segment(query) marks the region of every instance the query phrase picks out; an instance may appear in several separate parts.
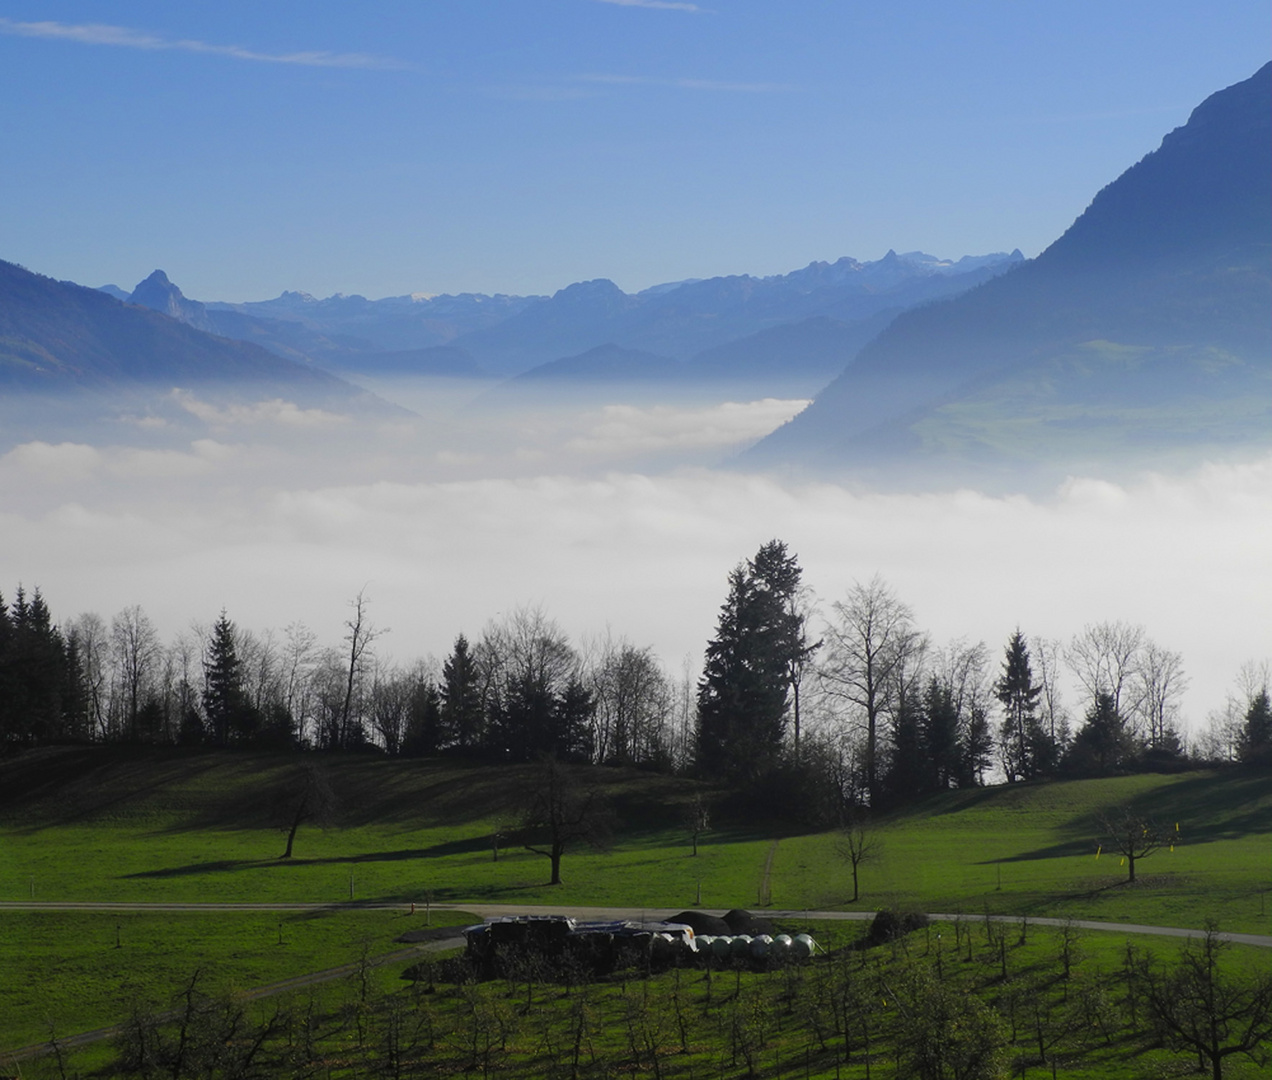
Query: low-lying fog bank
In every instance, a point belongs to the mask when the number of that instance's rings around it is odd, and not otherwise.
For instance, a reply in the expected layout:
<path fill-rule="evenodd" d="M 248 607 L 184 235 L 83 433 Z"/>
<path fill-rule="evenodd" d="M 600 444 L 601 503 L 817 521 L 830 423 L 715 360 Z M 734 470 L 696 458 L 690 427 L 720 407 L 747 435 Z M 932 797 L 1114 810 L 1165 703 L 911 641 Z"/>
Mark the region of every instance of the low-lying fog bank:
<path fill-rule="evenodd" d="M 458 631 L 476 634 L 487 620 L 522 604 L 539 605 L 575 639 L 609 630 L 655 649 L 672 672 L 699 661 L 725 593 L 728 570 L 774 536 L 790 545 L 825 610 L 854 582 L 879 573 L 894 586 L 938 645 L 956 636 L 987 642 L 996 660 L 1011 631 L 1062 639 L 1105 619 L 1142 624 L 1153 640 L 1182 654 L 1191 682 L 1183 712 L 1193 727 L 1222 702 L 1242 661 L 1271 656 L 1272 455 L 1122 482 L 1073 476 L 1040 497 L 968 491 L 902 492 L 729 473 L 710 467 L 794 414 L 802 401 L 651 403 L 489 414 L 456 410 L 466 392 L 451 398 L 398 399 L 423 417 L 368 424 L 276 401 L 233 407 L 176 394 L 166 415 L 118 413 L 81 437 L 27 438 L 0 453 L 0 591 L 39 585 L 57 618 L 141 604 L 166 637 L 225 608 L 242 626 L 262 631 L 302 620 L 326 643 L 339 642 L 349 599 L 365 588 L 375 624 L 390 629 L 376 647 L 399 660 L 446 653 Z"/>

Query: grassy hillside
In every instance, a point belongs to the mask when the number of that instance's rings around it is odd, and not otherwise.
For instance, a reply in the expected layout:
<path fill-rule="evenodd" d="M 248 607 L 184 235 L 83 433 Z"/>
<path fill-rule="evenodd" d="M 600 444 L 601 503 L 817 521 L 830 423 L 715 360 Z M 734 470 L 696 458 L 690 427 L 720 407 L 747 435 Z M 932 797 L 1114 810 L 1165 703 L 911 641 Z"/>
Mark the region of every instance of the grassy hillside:
<path fill-rule="evenodd" d="M 279 755 L 109 748 L 37 750 L 0 762 L 0 900 L 167 901 L 314 901 L 334 906 L 316 913 L 109 913 L 0 911 L 0 1050 L 117 1021 L 133 1007 L 164 1007 L 200 968 L 210 990 L 256 986 L 391 950 L 394 936 L 423 923 L 423 914 L 346 907 L 351 885 L 356 899 L 595 904 L 688 907 L 701 895 L 704 908 L 757 907 L 763 890 L 772 908 L 844 908 L 851 893 L 849 871 L 835 853 L 834 834 L 787 834 L 735 827 L 720 812 L 695 859 L 678 824 L 685 802 L 703 787 L 691 781 L 632 771 L 580 768 L 579 779 L 602 786 L 616 810 L 615 840 L 609 852 L 576 851 L 566 856 L 563 887 L 547 887 L 547 860 L 513 848 L 492 859 L 490 833 L 513 821 L 534 769 L 445 761 L 388 761 L 372 755 L 327 759 Z M 874 823 L 882 855 L 862 868 L 860 909 L 902 904 L 947 913 L 1054 915 L 1190 926 L 1215 918 L 1223 929 L 1268 933 L 1268 840 L 1272 832 L 1272 777 L 1208 772 L 949 792 Z M 1128 887 L 1116 855 L 1094 858 L 1098 814 L 1131 801 L 1179 831 L 1179 844 L 1142 862 L 1137 886 Z M 278 799 L 302 760 L 319 762 L 342 807 L 327 830 L 302 825 L 293 860 L 279 861 Z M 1120 937 L 1087 946 L 1114 967 Z M 434 923 L 469 919 L 459 912 L 434 912 Z M 1051 942 L 1050 931 L 1035 931 L 1030 941 Z"/>
<path fill-rule="evenodd" d="M 491 834 L 513 822 L 534 769 L 445 761 L 388 761 L 372 755 L 318 760 L 341 805 L 331 828 L 301 827 L 293 859 L 280 862 L 279 794 L 295 774 L 298 759 L 280 755 L 86 748 L 32 751 L 0 766 L 0 900 L 264 900 L 333 902 L 357 900 L 495 901 L 684 907 L 700 899 L 708 909 L 757 905 L 768 866 L 767 901 L 776 908 L 838 908 L 851 896 L 849 869 L 835 855 L 833 834 L 789 835 L 735 825 L 718 813 L 696 859 L 679 824 L 684 804 L 700 786 L 691 781 L 628 770 L 580 769 L 580 780 L 601 786 L 614 808 L 616 825 L 611 851 L 573 851 L 564 859 L 562 887 L 547 887 L 547 860 L 513 847 L 492 858 Z M 1216 917 L 1225 929 L 1268 933 L 1268 843 L 1272 833 L 1272 778 L 1232 772 L 1201 772 L 1169 776 L 1149 775 L 951 792 L 881 819 L 873 827 L 883 847 L 880 859 L 862 868 L 862 908 L 902 902 L 929 910 L 1067 915 L 1192 926 Z M 1162 850 L 1140 865 L 1140 882 L 1129 888 L 1115 854 L 1095 859 L 1099 813 L 1133 802 L 1179 833 L 1175 851 Z"/>

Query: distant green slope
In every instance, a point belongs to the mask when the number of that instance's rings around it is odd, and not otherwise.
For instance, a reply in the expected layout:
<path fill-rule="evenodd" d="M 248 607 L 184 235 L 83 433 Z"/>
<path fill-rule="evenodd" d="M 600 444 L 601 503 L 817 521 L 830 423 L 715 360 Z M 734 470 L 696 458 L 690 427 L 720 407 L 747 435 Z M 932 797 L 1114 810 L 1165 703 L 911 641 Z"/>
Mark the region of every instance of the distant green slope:
<path fill-rule="evenodd" d="M 576 851 L 565 856 L 563 887 L 546 887 L 547 860 L 513 847 L 492 858 L 491 833 L 514 822 L 533 768 L 448 761 L 387 760 L 371 755 L 319 758 L 344 808 L 332 828 L 302 827 L 294 860 L 279 862 L 283 842 L 269 803 L 297 761 L 283 755 L 100 748 L 40 750 L 0 763 L 0 900 L 105 900 L 340 901 L 349 899 L 350 880 L 358 900 L 488 901 L 686 907 L 701 895 L 704 908 L 755 906 L 775 839 L 768 901 L 776 908 L 841 908 L 851 895 L 849 869 L 835 853 L 834 834 L 745 828 L 718 811 L 696 859 L 679 824 L 685 804 L 702 786 L 688 780 L 629 770 L 579 769 L 579 778 L 603 788 L 615 810 L 615 841 L 610 852 Z M 1020 785 L 949 792 L 878 820 L 883 856 L 862 870 L 861 910 L 897 903 L 935 911 L 1084 917 L 1197 927 L 1213 916 L 1230 930 L 1269 933 L 1268 854 L 1272 840 L 1272 776 L 1208 771 Z M 1141 883 L 1129 889 L 1115 855 L 1096 858 L 1099 813 L 1132 802 L 1178 835 L 1174 851 L 1162 850 L 1140 865 Z"/>

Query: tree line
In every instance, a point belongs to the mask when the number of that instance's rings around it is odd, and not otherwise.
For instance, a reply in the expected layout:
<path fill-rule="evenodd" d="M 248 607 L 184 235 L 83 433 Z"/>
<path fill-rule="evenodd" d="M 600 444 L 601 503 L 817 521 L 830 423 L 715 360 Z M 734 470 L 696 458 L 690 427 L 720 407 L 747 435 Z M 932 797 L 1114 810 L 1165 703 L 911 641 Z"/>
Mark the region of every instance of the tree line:
<path fill-rule="evenodd" d="M 341 644 L 326 647 L 301 623 L 262 636 L 240 628 L 223 610 L 210 626 L 193 628 L 166 645 L 142 608 L 130 605 L 108 622 L 92 613 L 56 624 L 39 590 L 0 602 L 0 744 L 103 742 L 353 750 L 372 749 L 392 755 L 459 754 L 515 763 L 549 755 L 559 760 L 691 772 L 746 788 L 768 785 L 774 797 L 805 804 L 808 816 L 841 820 L 853 806 L 880 806 L 945 789 L 1058 775 L 1103 775 L 1131 769 L 1178 768 L 1191 760 L 1272 764 L 1268 664 L 1244 666 L 1232 696 L 1190 747 L 1184 747 L 1178 708 L 1187 680 L 1181 656 L 1152 641 L 1142 628 L 1118 622 L 1089 624 L 1067 644 L 1012 631 L 996 664 L 984 643 L 958 640 L 939 647 L 917 624 L 913 611 L 881 577 L 855 583 L 821 618 L 795 555 L 774 539 L 728 573 L 726 595 L 697 680 L 669 675 L 651 649 L 611 635 L 580 648 L 541 610 L 526 607 L 490 622 L 474 640 L 458 633 L 446 658 L 399 666 L 380 658 L 368 599 L 361 593 L 350 602 Z M 1061 695 L 1066 675 L 1080 693 L 1076 717 Z"/>
<path fill-rule="evenodd" d="M 1136 769 L 1177 768 L 1194 761 L 1239 761 L 1265 767 L 1272 763 L 1272 713 L 1269 709 L 1269 665 L 1246 664 L 1239 675 L 1239 688 L 1194 745 L 1190 759 L 1180 729 L 1180 700 L 1188 683 L 1181 656 L 1150 640 L 1143 628 L 1119 622 L 1090 624 L 1066 644 L 1041 638 L 1030 640 L 1019 627 L 1009 636 L 996 672 L 986 645 L 959 640 L 940 648 L 917 626 L 912 609 L 879 576 L 853 585 L 819 622 L 795 555 L 775 539 L 733 569 L 698 689 L 697 765 L 706 772 L 743 782 L 793 772 L 790 788 L 808 799 L 819 781 L 837 792 L 842 808 L 893 804 L 950 788 L 982 785 L 990 775 L 1014 782 L 1059 775 L 1106 775 Z M 1077 723 L 1062 700 L 1061 679 L 1067 672 L 1080 689 L 1082 710 Z"/>

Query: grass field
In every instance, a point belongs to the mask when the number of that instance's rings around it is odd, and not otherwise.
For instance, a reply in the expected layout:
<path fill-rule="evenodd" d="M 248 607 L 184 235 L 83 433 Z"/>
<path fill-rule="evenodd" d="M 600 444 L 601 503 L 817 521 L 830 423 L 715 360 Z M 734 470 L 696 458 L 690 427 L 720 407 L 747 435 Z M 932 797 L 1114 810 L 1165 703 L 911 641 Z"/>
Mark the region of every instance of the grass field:
<path fill-rule="evenodd" d="M 6 912 L 0 915 L 0 1050 L 113 1024 L 133 1010 L 168 1008 L 174 991 L 199 971 L 205 990 L 222 992 L 248 989 L 355 962 L 364 952 L 371 957 L 391 951 L 397 935 L 423 925 L 423 915 L 412 919 L 396 911 L 329 910 L 310 913 L 144 913 Z M 432 925 L 468 924 L 476 920 L 460 912 L 437 912 Z"/>
<path fill-rule="evenodd" d="M 829 834 L 787 834 L 719 819 L 694 859 L 678 822 L 696 783 L 634 771 L 588 770 L 615 807 L 617 827 L 611 851 L 567 853 L 561 887 L 547 887 L 547 860 L 514 848 L 492 860 L 490 834 L 516 819 L 518 801 L 534 770 L 445 761 L 386 761 L 368 754 L 323 763 L 343 809 L 329 829 L 302 826 L 293 860 L 282 861 L 275 797 L 296 769 L 296 759 L 278 755 L 90 748 L 42 750 L 0 763 L 0 900 L 307 902 L 380 901 L 488 902 L 680 907 L 724 908 L 758 906 L 768 864 L 767 900 L 775 909 L 847 908 L 851 877 Z M 891 905 L 972 915 L 990 912 L 1198 927 L 1213 919 L 1224 930 L 1269 934 L 1272 777 L 1198 771 L 951 792 L 879 819 L 872 827 L 882 855 L 861 869 L 861 910 Z M 380 951 L 404 927 L 401 913 L 334 909 L 317 916 L 0 913 L 0 1049 L 39 1039 L 106 1024 L 134 1001 L 165 1001 L 199 963 L 213 968 L 221 985 L 247 987 L 350 961 L 362 945 Z M 1139 865 L 1139 883 L 1128 887 L 1116 853 L 1095 858 L 1099 813 L 1133 802 L 1179 833 L 1174 852 L 1163 849 Z"/>

